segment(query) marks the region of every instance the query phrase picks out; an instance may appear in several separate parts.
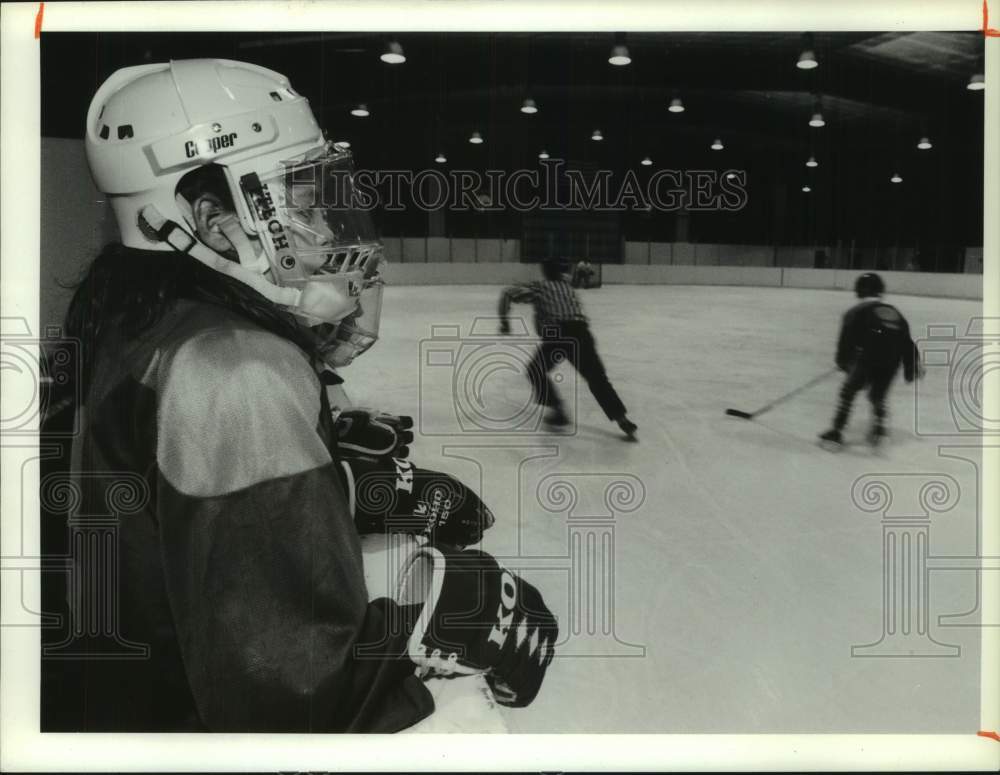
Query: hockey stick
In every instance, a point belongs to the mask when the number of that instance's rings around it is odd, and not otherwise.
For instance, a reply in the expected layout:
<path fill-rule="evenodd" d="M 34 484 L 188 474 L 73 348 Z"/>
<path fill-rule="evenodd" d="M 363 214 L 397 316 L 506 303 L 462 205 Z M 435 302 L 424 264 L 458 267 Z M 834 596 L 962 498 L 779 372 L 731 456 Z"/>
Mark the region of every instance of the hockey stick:
<path fill-rule="evenodd" d="M 779 404 L 791 398 L 825 379 L 839 369 L 835 366 L 786 394 L 776 399 L 755 411 L 750 413 L 735 409 L 729 408 L 725 410 L 726 415 L 740 418 L 750 420 L 770 410 Z"/>

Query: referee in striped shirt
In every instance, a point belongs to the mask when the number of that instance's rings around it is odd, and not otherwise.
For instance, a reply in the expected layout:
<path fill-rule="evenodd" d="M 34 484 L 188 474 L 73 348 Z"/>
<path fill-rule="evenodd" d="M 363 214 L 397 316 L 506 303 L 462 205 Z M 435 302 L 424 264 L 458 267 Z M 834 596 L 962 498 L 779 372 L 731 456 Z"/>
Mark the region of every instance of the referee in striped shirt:
<path fill-rule="evenodd" d="M 510 334 L 508 316 L 511 303 L 530 303 L 534 306 L 536 330 L 542 339 L 528 368 L 528 376 L 536 402 L 551 409 L 545 421 L 554 426 L 564 426 L 569 422 L 560 397 L 548 374 L 558 361 L 567 358 L 586 381 L 590 390 L 607 417 L 616 423 L 633 440 L 637 427 L 627 416 L 625 406 L 609 381 L 585 316 L 575 291 L 567 281 L 556 261 L 542 261 L 543 280 L 507 287 L 502 292 L 499 304 L 500 334 Z"/>

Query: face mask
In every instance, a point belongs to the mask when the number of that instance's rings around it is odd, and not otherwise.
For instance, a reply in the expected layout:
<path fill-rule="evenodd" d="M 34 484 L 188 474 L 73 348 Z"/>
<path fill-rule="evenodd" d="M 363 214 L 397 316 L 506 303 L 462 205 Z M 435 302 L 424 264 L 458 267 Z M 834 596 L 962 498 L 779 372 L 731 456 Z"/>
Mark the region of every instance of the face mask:
<path fill-rule="evenodd" d="M 316 339 L 317 349 L 324 361 L 335 367 L 346 366 L 357 357 L 372 347 L 378 339 L 383 285 L 380 276 L 366 281 L 359 296 L 356 300 L 354 310 L 334 325 L 324 324 L 313 326 L 312 330 Z"/>
<path fill-rule="evenodd" d="M 347 276 L 330 275 L 308 279 L 302 282 L 298 305 L 292 311 L 309 325 L 319 325 L 325 323 L 337 323 L 355 311 L 360 293 L 360 284 Z"/>
<path fill-rule="evenodd" d="M 355 207 L 351 155 L 328 146 L 317 156 L 264 173 L 251 172 L 240 176 L 236 201 L 243 214 L 243 221 L 234 213 L 219 219 L 218 226 L 236 252 L 240 263 L 226 259 L 148 206 L 141 214 L 161 240 L 201 261 L 213 269 L 241 281 L 284 308 L 313 330 L 320 351 L 330 356 L 328 362 L 345 365 L 372 346 L 378 337 L 382 289 L 381 275 L 382 247 L 367 212 Z"/>

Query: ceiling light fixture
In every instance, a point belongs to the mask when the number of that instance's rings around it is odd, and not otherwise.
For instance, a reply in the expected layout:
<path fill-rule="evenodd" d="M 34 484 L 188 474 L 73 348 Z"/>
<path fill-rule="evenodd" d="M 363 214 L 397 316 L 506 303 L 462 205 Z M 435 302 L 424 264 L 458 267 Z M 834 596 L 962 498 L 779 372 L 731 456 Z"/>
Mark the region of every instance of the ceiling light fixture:
<path fill-rule="evenodd" d="M 711 149 L 716 151 L 723 150 L 724 146 L 720 138 L 716 138 L 711 145 Z"/>
<path fill-rule="evenodd" d="M 985 89 L 985 81 L 983 73 L 976 73 L 971 76 L 966 88 L 973 91 L 981 91 Z"/>
<path fill-rule="evenodd" d="M 592 141 L 601 141 L 604 139 L 603 135 L 599 129 L 595 129 L 591 137 Z"/>
<path fill-rule="evenodd" d="M 810 193 L 812 189 L 811 188 L 811 187 L 807 185 L 803 185 L 805 186 L 802 186 L 801 191 L 805 193 Z"/>
<path fill-rule="evenodd" d="M 365 104 L 359 104 L 350 111 L 350 115 L 358 117 L 367 117 L 371 114 Z"/>
<path fill-rule="evenodd" d="M 825 126 L 825 121 L 823 117 L 822 113 L 817 111 L 818 112 L 814 112 L 809 122 L 809 126 L 818 128 Z"/>
<path fill-rule="evenodd" d="M 796 64 L 797 68 L 805 70 L 810 70 L 819 66 L 814 51 L 813 35 L 806 32 L 803 36 L 803 48 Z"/>
<path fill-rule="evenodd" d="M 641 165 L 646 166 L 651 166 L 653 163 L 652 159 L 648 156 L 646 156 L 640 161 Z"/>
<path fill-rule="evenodd" d="M 932 144 L 928 137 L 921 137 L 921 138 L 916 147 L 921 150 L 928 150 L 932 148 Z"/>
<path fill-rule="evenodd" d="M 387 45 L 385 50 L 380 56 L 381 61 L 390 64 L 400 64 L 406 61 L 402 46 L 396 41 L 390 41 Z"/>
<path fill-rule="evenodd" d="M 536 102 L 530 98 L 526 98 L 523 103 L 520 109 L 521 112 L 527 114 L 534 114 L 538 112 L 538 108 Z"/>
<path fill-rule="evenodd" d="M 484 141 L 481 135 L 478 131 L 473 131 L 468 140 L 469 143 L 478 145 L 483 143 Z"/>
<path fill-rule="evenodd" d="M 614 66 L 624 66 L 629 65 L 632 61 L 627 47 L 622 44 L 613 46 L 608 62 Z"/>
<path fill-rule="evenodd" d="M 814 156 L 810 156 L 805 165 L 806 166 L 812 168 L 819 166 L 817 161 Z"/>
<path fill-rule="evenodd" d="M 890 179 L 890 182 L 897 184 L 902 182 L 902 178 L 897 171 Z"/>
<path fill-rule="evenodd" d="M 447 162 L 447 159 L 444 154 L 439 152 L 437 156 L 435 157 L 434 161 L 437 163 L 442 164 Z"/>
<path fill-rule="evenodd" d="M 818 67 L 818 63 L 812 50 L 806 50 L 801 53 L 796 65 L 799 69 L 808 70 Z"/>
<path fill-rule="evenodd" d="M 546 150 L 542 150 L 538 155 L 538 159 L 545 160 L 551 158 Z"/>
<path fill-rule="evenodd" d="M 685 111 L 685 108 L 682 101 L 679 97 L 671 98 L 670 104 L 668 110 L 673 113 L 681 113 Z"/>

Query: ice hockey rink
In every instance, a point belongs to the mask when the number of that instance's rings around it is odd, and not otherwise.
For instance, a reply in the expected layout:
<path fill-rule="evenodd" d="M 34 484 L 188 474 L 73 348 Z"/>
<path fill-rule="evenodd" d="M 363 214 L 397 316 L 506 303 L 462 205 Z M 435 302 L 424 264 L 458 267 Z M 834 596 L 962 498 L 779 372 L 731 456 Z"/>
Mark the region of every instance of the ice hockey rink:
<path fill-rule="evenodd" d="M 414 415 L 417 433 L 411 456 L 419 466 L 452 472 L 479 491 L 498 519 L 482 546 L 539 587 L 559 619 L 561 644 L 541 692 L 530 708 L 502 710 L 512 732 L 817 733 L 963 732 L 978 729 L 980 654 L 975 572 L 969 560 L 977 548 L 979 437 L 963 435 L 962 412 L 975 410 L 979 381 L 961 341 L 983 308 L 980 301 L 887 295 L 904 313 L 929 365 L 917 389 L 897 378 L 890 395 L 890 440 L 876 453 L 863 442 L 871 411 L 864 394 L 858 396 L 841 453 L 819 449 L 815 437 L 829 426 L 840 381 L 836 374 L 751 422 L 724 416 L 727 406 L 753 411 L 831 367 L 840 316 L 854 301 L 853 292 L 783 288 L 607 285 L 580 293 L 610 377 L 639 426 L 639 444 L 625 441 L 566 363 L 555 372 L 576 421 L 565 434 L 538 427 L 522 367 L 531 351 L 530 337 L 496 337 L 497 286 L 387 287 L 379 344 L 343 373 L 353 402 Z M 531 307 L 514 307 L 530 326 Z M 949 394 L 967 402 L 956 411 Z"/>

